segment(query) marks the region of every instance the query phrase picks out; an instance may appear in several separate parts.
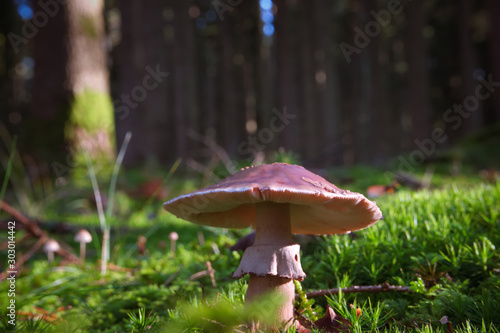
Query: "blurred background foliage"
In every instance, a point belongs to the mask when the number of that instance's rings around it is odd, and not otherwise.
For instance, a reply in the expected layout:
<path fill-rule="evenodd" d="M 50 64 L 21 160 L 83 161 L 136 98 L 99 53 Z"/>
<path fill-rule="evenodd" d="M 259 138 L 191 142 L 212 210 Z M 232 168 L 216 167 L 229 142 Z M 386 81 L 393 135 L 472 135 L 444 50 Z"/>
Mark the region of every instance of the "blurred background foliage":
<path fill-rule="evenodd" d="M 500 78 L 500 26 L 495 16 L 500 10 L 497 0 L 434 0 L 418 1 L 390 0 L 297 1 L 293 0 L 229 1 L 188 0 L 184 1 L 154 0 L 143 2 L 129 0 L 57 1 L 11 0 L 0 3 L 0 100 L 2 131 L 18 136 L 22 158 L 39 167 L 41 173 L 62 176 L 70 173 L 82 148 L 109 162 L 128 131 L 133 134 L 123 166 L 170 165 L 180 157 L 192 168 L 215 160 L 237 160 L 249 164 L 275 152 L 295 153 L 306 166 L 319 167 L 366 163 L 385 166 L 398 155 L 414 166 L 439 158 L 461 162 L 466 159 L 485 169 L 493 164 L 488 153 L 466 148 L 487 143 L 491 149 L 499 144 L 500 96 L 497 82 Z M 400 154 L 414 151 L 418 153 L 405 157 Z M 456 146 L 445 154 L 435 153 Z"/>

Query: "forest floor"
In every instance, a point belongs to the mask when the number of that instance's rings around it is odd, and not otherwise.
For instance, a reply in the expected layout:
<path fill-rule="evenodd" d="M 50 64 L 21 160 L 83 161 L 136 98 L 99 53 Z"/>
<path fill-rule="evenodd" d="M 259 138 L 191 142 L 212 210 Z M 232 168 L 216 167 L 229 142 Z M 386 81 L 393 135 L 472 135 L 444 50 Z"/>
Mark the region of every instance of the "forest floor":
<path fill-rule="evenodd" d="M 0 331 L 12 331 L 8 308 L 14 299 L 16 329 L 21 332 L 239 332 L 247 331 L 244 325 L 257 315 L 263 322 L 261 307 L 243 307 L 248 278 L 237 280 L 229 278 L 241 259 L 242 252 L 232 251 L 228 248 L 250 231 L 204 227 L 179 220 L 162 209 L 163 200 L 204 186 L 201 180 L 179 176 L 172 170 L 162 171 L 156 170 L 130 171 L 120 175 L 117 188 L 112 199 L 105 190 L 109 184 L 109 176 L 97 177 L 105 205 L 114 204 L 105 221 L 100 220 L 90 179 L 83 172 L 77 180 L 50 186 L 40 184 L 28 187 L 21 181 L 7 190 L 4 200 L 38 224 L 47 235 L 63 244 L 64 251 L 75 256 L 61 257 L 56 253 L 54 262 L 48 263 L 46 254 L 39 248 L 20 269 L 14 284 L 2 282 L 0 286 Z M 302 289 L 296 303 L 297 316 L 306 324 L 323 317 L 328 306 L 350 322 L 350 332 L 500 332 L 500 255 L 496 248 L 500 245 L 500 184 L 497 173 L 464 168 L 458 172 L 452 163 L 416 171 L 410 180 L 431 179 L 426 188 L 412 190 L 406 178 L 396 191 L 375 198 L 385 218 L 369 228 L 346 235 L 298 237 L 302 252 L 302 266 L 308 277 L 298 287 Z M 377 168 L 326 169 L 328 179 L 342 188 L 363 193 L 373 184 L 391 185 L 389 174 Z M 340 293 L 308 298 L 306 292 L 322 289 L 386 285 L 404 287 L 403 291 Z M 17 260 L 37 242 L 14 216 Z M 94 240 L 88 244 L 86 259 L 83 265 L 74 259 L 79 255 L 79 246 L 72 238 L 81 227 L 91 231 Z M 100 271 L 102 228 L 111 229 L 109 260 L 106 273 Z M 14 219 L 3 211 L 0 244 L 7 244 L 10 235 L 6 222 Z M 8 250 L 4 245 L 0 251 L 0 264 L 7 268 Z M 180 236 L 173 251 L 168 235 L 174 231 Z M 207 268 L 209 261 L 213 271 Z"/>

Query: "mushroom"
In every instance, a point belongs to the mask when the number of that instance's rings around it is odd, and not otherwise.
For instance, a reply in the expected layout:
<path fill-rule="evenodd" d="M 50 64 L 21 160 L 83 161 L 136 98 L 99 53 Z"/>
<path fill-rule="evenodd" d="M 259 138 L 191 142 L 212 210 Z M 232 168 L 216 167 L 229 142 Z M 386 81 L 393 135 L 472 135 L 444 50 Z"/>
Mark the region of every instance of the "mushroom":
<path fill-rule="evenodd" d="M 84 229 L 80 229 L 74 238 L 74 241 L 80 243 L 80 259 L 82 263 L 84 263 L 86 255 L 86 243 L 90 243 L 92 241 L 92 237 L 90 233 L 86 230 Z"/>
<path fill-rule="evenodd" d="M 138 249 L 138 253 L 140 256 L 144 256 L 146 253 L 146 248 L 147 238 L 144 236 L 143 235 L 139 235 L 138 237 L 137 244 Z"/>
<path fill-rule="evenodd" d="M 171 242 L 171 251 L 174 257 L 175 257 L 176 245 L 176 241 L 177 241 L 179 237 L 177 233 L 174 231 L 169 234 L 169 238 Z"/>
<path fill-rule="evenodd" d="M 60 248 L 60 246 L 58 242 L 53 239 L 49 239 L 45 244 L 43 248 L 46 253 L 48 258 L 48 262 L 51 263 L 54 261 L 54 252 L 57 252 Z"/>
<path fill-rule="evenodd" d="M 303 280 L 305 276 L 300 263 L 300 246 L 292 241 L 292 234 L 342 234 L 368 227 L 383 217 L 375 203 L 360 194 L 340 189 L 323 178 L 300 166 L 281 163 L 247 167 L 216 184 L 173 199 L 164 204 L 164 208 L 176 216 L 195 223 L 214 227 L 235 228 L 243 228 L 251 226 L 255 229 L 255 243 L 245 250 L 239 266 L 233 274 L 235 279 L 250 274 L 246 300 L 250 302 L 258 296 L 274 291 L 286 299 L 276 313 L 276 324 L 290 323 L 293 318 L 294 285 L 293 280 Z"/>

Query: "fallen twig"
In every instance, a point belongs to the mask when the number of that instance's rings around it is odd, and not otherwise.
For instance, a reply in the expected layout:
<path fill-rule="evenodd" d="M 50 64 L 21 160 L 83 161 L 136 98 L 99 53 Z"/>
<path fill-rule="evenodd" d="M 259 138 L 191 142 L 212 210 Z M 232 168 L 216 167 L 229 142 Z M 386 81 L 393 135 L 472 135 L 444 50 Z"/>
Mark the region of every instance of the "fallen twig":
<path fill-rule="evenodd" d="M 21 268 L 26 261 L 30 259 L 32 255 L 42 247 L 48 239 L 47 235 L 43 235 L 43 236 L 39 238 L 35 244 L 31 247 L 31 249 L 19 258 L 13 268 L 9 268 L 7 272 L 7 270 L 1 273 L 0 274 L 0 281 L 6 279 L 8 274 L 10 276 L 14 275 L 16 276 L 18 275 Z M 7 273 L 9 272 L 15 272 L 13 273 Z"/>
<path fill-rule="evenodd" d="M 208 261 L 206 264 L 208 269 L 206 270 L 201 271 L 194 274 L 189 277 L 189 280 L 192 281 L 202 277 L 205 276 L 209 275 L 211 279 L 212 284 L 215 288 L 215 280 L 214 275 L 215 271 L 212 267 L 210 262 Z"/>
<path fill-rule="evenodd" d="M 31 220 L 23 214 L 13 207 L 8 204 L 4 201 L 0 201 L 0 208 L 9 214 L 17 221 L 24 225 L 26 227 L 26 231 L 36 237 L 40 237 L 45 233 L 39 227 L 36 222 L 35 222 Z"/>
<path fill-rule="evenodd" d="M 18 222 L 25 226 L 26 232 L 31 236 L 38 239 L 28 252 L 27 252 L 16 261 L 14 268 L 9 268 L 8 272 L 15 272 L 13 273 L 9 273 L 9 276 L 17 275 L 25 262 L 29 260 L 33 255 L 37 251 L 43 246 L 48 239 L 47 233 L 40 228 L 35 221 L 30 219 L 13 207 L 8 204 L 4 201 L 0 201 L 0 208 L 9 214 Z M 78 261 L 78 258 L 70 252 L 61 247 L 57 252 L 60 255 L 67 261 L 71 262 Z M 0 273 L 0 280 L 6 279 L 8 274 L 7 271 Z M 23 237 L 24 241 L 28 237 Z"/>

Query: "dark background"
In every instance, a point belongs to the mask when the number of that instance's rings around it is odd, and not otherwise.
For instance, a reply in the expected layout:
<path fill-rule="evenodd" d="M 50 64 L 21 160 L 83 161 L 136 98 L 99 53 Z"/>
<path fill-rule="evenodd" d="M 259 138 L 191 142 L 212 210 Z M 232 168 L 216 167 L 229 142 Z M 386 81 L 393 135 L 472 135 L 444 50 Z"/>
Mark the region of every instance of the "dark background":
<path fill-rule="evenodd" d="M 18 136 L 17 146 L 23 159 L 44 166 L 47 173 L 61 173 L 61 165 L 71 167 L 77 148 L 85 146 L 88 151 L 102 150 L 112 161 L 127 131 L 133 134 L 124 161 L 125 167 L 140 166 L 150 161 L 166 166 L 180 158 L 194 168 L 201 164 L 228 159 L 248 162 L 271 161 L 273 153 L 292 154 L 307 166 L 335 166 L 361 163 L 383 166 L 394 160 L 415 165 L 438 158 L 437 152 L 454 146 L 468 139 L 481 140 L 490 136 L 498 137 L 500 117 L 500 93 L 495 82 L 500 81 L 500 2 L 496 0 L 462 0 L 394 1 L 361 0 L 321 1 L 263 1 L 237 0 L 195 1 L 12 0 L 0 2 L 0 98 L 2 143 L 7 155 L 10 148 L 8 137 Z M 86 119 L 111 117 L 114 108 L 115 127 L 103 120 L 86 123 Z M 477 167 L 487 167 L 489 155 Z"/>

